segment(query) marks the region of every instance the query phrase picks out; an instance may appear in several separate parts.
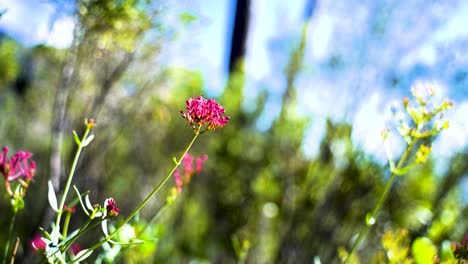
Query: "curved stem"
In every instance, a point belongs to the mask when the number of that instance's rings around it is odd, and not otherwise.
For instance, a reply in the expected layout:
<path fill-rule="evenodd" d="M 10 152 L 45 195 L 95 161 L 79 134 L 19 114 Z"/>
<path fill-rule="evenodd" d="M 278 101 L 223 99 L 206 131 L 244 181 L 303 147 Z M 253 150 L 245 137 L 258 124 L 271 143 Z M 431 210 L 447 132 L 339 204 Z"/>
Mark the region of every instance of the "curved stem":
<path fill-rule="evenodd" d="M 4 256 L 3 263 L 5 264 L 7 263 L 8 255 L 10 244 L 10 243 L 12 236 L 14 228 L 15 221 L 16 219 L 17 211 L 15 210 L 13 210 L 13 214 L 10 221 L 9 228 L 9 234 L 6 243 L 4 252 Z"/>
<path fill-rule="evenodd" d="M 60 223 L 61 217 L 63 213 L 63 208 L 65 204 L 68 193 L 69 190 L 71 185 L 74 174 L 82 149 L 84 148 L 83 143 L 86 140 L 91 128 L 91 126 L 87 126 L 86 130 L 81 141 L 78 145 L 78 148 L 73 161 L 64 191 L 62 195 L 58 209 L 55 228 L 56 228 L 56 231 L 53 238 L 55 244 L 58 244 L 59 239 Z"/>
<path fill-rule="evenodd" d="M 344 263 L 347 264 L 350 260 L 352 255 L 357 248 L 361 242 L 366 236 L 371 226 L 375 223 L 378 211 L 380 210 L 387 197 L 394 182 L 398 174 L 392 173 L 390 178 L 385 186 L 384 191 L 370 215 L 366 216 L 366 225 L 362 228 L 349 253 Z M 419 139 L 414 139 L 407 147 L 404 153 L 400 159 L 395 169 L 398 170 L 402 168 L 408 158 L 409 154 L 410 154 L 412 149 L 418 140 Z"/>
<path fill-rule="evenodd" d="M 179 159 L 175 160 L 175 165 L 167 175 L 163 179 L 147 196 L 130 214 L 130 215 L 121 222 L 112 233 L 111 233 L 105 238 L 90 248 L 89 247 L 88 252 L 94 250 L 110 240 L 118 232 L 119 232 L 122 227 L 126 224 L 146 205 L 165 184 L 171 177 L 176 169 L 180 165 L 182 160 L 189 150 L 195 141 L 198 136 L 200 135 L 200 131 L 201 127 L 199 126 L 196 131 L 192 139 L 186 148 L 183 152 Z M 79 261 L 81 259 L 76 259 L 71 262 L 72 263 Z M 85 255 L 87 254 L 82 254 Z"/>

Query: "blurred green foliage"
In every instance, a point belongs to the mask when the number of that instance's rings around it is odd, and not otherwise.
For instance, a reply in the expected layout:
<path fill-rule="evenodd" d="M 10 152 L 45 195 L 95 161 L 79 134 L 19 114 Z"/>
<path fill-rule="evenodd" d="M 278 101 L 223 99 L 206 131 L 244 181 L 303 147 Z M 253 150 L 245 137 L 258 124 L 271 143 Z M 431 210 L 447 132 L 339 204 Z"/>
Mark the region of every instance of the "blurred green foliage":
<path fill-rule="evenodd" d="M 19 46 L 15 41 L 7 38 L 2 38 L 4 39 L 0 39 L 0 72 L 2 73 L 0 76 L 0 91 L 4 91 L 4 87 L 10 82 L 16 78 L 19 72 L 18 52 Z"/>
<path fill-rule="evenodd" d="M 351 139 L 352 124 L 328 120 L 323 124 L 298 113 L 293 84 L 288 90 L 288 98 L 283 100 L 282 113 L 265 132 L 255 127 L 265 108 L 265 101 L 272 93 L 267 89 L 257 98 L 254 107 L 244 108 L 244 71 L 241 63 L 238 71 L 234 72 L 219 99 L 232 119 L 224 129 L 201 136 L 191 151 L 197 156 L 207 153 L 209 158 L 201 175 L 197 175 L 172 205 L 165 205 L 166 195 L 160 195 L 145 208 L 130 229 L 146 244 L 116 249 L 110 246 L 97 260 L 106 263 L 236 263 L 307 263 L 319 259 L 324 263 L 337 263 L 351 242 L 364 223 L 365 214 L 374 206 L 388 176 L 388 169 L 358 148 Z M 63 158 L 64 170 L 68 171 L 73 148 L 72 129 L 80 129 L 84 117 L 95 117 L 97 121 L 96 138 L 85 152 L 76 175 L 77 184 L 81 190 L 90 190 L 93 202 L 113 197 L 121 208 L 121 215 L 125 215 L 138 204 L 171 167 L 171 157 L 178 155 L 188 142 L 192 132 L 178 113 L 185 107 L 185 99 L 203 94 L 203 77 L 200 73 L 178 68 L 166 68 L 156 64 L 158 53 L 164 45 L 171 45 L 162 37 L 168 26 L 152 23 L 163 11 L 154 11 L 146 1 L 100 1 L 86 0 L 80 2 L 77 16 L 80 26 L 76 34 L 74 46 L 78 55 L 70 87 L 71 91 L 67 102 Z M 413 258 L 416 263 L 424 263 L 435 251 L 444 256 L 443 240 L 459 240 L 467 231 L 467 207 L 461 199 L 458 184 L 468 170 L 465 152 L 454 155 L 446 172 L 437 175 L 432 161 L 399 178 L 381 212 L 381 219 L 358 252 L 361 263 L 410 263 L 408 259 Z M 14 81 L 20 70 L 19 44 L 4 38 L 0 43 L 0 141 L 14 149 L 27 149 L 33 152 L 38 165 L 38 173 L 26 200 L 26 209 L 18 217 L 18 236 L 22 238 L 18 259 L 28 259 L 28 239 L 37 233 L 44 210 L 47 206 L 46 185 L 49 173 L 50 131 L 56 88 L 71 50 L 58 50 L 43 46 L 34 47 L 29 51 L 33 64 L 31 84 L 23 94 L 14 93 Z M 326 125 L 326 133 L 320 144 L 320 151 L 316 157 L 306 157 L 302 148 L 306 127 Z M 78 242 L 87 247 L 102 235 L 97 231 Z M 297 51 L 287 73 L 293 74 L 301 69 Z M 180 13 L 181 24 L 190 24 L 198 19 L 189 13 Z M 71 228 L 76 228 L 85 217 L 78 212 Z M 119 77 L 112 75 L 121 63 L 126 63 Z M 7 205 L 2 202 L 0 209 L 4 213 Z M 165 209 L 154 219 L 159 208 Z M 2 214 L 0 226 L 6 221 Z"/>

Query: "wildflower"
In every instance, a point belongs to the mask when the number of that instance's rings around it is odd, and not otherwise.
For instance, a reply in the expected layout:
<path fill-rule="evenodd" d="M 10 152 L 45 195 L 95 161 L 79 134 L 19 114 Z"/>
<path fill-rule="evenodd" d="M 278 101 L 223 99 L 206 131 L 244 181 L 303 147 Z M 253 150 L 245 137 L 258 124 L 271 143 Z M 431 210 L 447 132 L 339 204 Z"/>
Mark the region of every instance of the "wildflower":
<path fill-rule="evenodd" d="M 106 208 L 108 218 L 109 217 L 114 217 L 118 216 L 119 212 L 119 208 L 115 206 L 115 200 L 113 198 L 109 198 L 105 200 L 104 204 Z"/>
<path fill-rule="evenodd" d="M 206 125 L 206 129 L 203 132 L 207 130 L 213 130 L 224 127 L 226 125 L 230 118 L 229 116 L 222 116 L 225 112 L 224 108 L 212 99 L 207 100 L 200 95 L 197 99 L 189 98 L 186 102 L 187 107 L 186 108 L 187 112 L 181 111 L 182 117 L 187 120 L 191 128 L 195 131 Z"/>
<path fill-rule="evenodd" d="M 418 150 L 416 154 L 416 162 L 419 163 L 423 163 L 427 162 L 429 156 L 431 152 L 431 148 L 424 145 L 421 145 Z"/>
<path fill-rule="evenodd" d="M 208 159 L 208 155 L 206 154 L 203 155 L 203 156 L 196 159 L 196 171 L 197 173 L 201 171 L 202 169 L 203 163 Z"/>
<path fill-rule="evenodd" d="M 70 251 L 74 254 L 72 255 L 77 255 L 79 252 L 83 250 L 83 249 L 79 244 L 75 243 L 73 243 L 70 247 Z"/>
<path fill-rule="evenodd" d="M 12 156 L 10 160 L 7 160 L 7 157 L 9 149 L 6 145 L 2 149 L 4 154 L 0 154 L 0 171 L 3 175 L 4 179 L 8 181 L 12 181 L 23 175 L 28 179 L 31 180 L 35 174 L 36 170 L 36 165 L 34 161 L 31 161 L 28 166 L 28 159 L 32 157 L 32 153 L 24 151 L 19 151 Z"/>
<path fill-rule="evenodd" d="M 408 97 L 404 97 L 403 100 L 403 105 L 405 109 L 407 109 L 409 102 L 409 98 Z"/>
<path fill-rule="evenodd" d="M 85 119 L 85 125 L 89 128 L 94 128 L 96 125 L 95 120 L 92 118 L 88 118 L 90 119 Z"/>
<path fill-rule="evenodd" d="M 31 152 L 24 151 L 19 151 L 16 153 L 8 160 L 8 153 L 9 149 L 6 145 L 2 149 L 3 154 L 0 154 L 0 171 L 3 175 L 5 182 L 6 189 L 10 196 L 13 196 L 10 186 L 10 182 L 22 176 L 26 177 L 26 182 L 20 179 L 20 183 L 25 187 L 27 187 L 29 182 L 32 180 L 36 172 L 36 165 L 34 161 L 27 162 L 32 156 Z"/>
<path fill-rule="evenodd" d="M 44 241 L 40 235 L 36 235 L 31 241 L 30 239 L 30 247 L 35 251 L 42 251 L 46 249 L 47 245 L 45 241 Z"/>
<path fill-rule="evenodd" d="M 23 160 L 23 164 L 24 172 L 25 177 L 29 180 L 33 180 L 32 179 L 36 173 L 36 163 L 33 161 L 32 160 L 29 164 L 29 167 L 26 160 Z"/>
<path fill-rule="evenodd" d="M 187 153 L 184 157 L 182 161 L 182 162 L 184 166 L 184 171 L 185 175 L 187 175 L 192 174 L 193 170 L 193 156 L 191 154 Z"/>
<path fill-rule="evenodd" d="M 63 210 L 64 212 L 68 212 L 68 213 L 72 214 L 76 212 L 76 208 L 74 207 L 69 207 L 65 205 L 64 204 Z"/>
<path fill-rule="evenodd" d="M 180 176 L 179 170 L 177 169 L 174 171 L 174 175 L 176 187 L 178 193 L 179 193 L 183 190 L 182 189 L 183 182 Z"/>
<path fill-rule="evenodd" d="M 182 161 L 184 168 L 184 173 L 183 178 L 181 177 L 179 169 L 174 170 L 174 176 L 176 187 L 177 193 L 180 193 L 182 191 L 182 187 L 184 183 L 189 183 L 191 179 L 191 178 L 195 173 L 199 173 L 202 169 L 204 161 L 208 160 L 208 155 L 204 154 L 204 155 L 195 159 L 196 166 L 194 170 L 193 164 L 194 158 L 191 154 L 187 153 L 182 160 Z"/>

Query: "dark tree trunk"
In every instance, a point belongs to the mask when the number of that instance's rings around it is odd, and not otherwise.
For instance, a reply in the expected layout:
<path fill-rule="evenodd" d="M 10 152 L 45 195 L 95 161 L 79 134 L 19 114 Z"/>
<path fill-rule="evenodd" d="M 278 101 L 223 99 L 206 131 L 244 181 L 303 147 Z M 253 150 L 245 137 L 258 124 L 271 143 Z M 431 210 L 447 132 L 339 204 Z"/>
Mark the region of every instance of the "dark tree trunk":
<path fill-rule="evenodd" d="M 237 62 L 244 57 L 246 53 L 246 44 L 249 25 L 250 15 L 250 8 L 251 0 L 237 0 L 236 5 L 234 25 L 231 41 L 230 53 L 229 60 L 229 74 L 236 70 Z"/>

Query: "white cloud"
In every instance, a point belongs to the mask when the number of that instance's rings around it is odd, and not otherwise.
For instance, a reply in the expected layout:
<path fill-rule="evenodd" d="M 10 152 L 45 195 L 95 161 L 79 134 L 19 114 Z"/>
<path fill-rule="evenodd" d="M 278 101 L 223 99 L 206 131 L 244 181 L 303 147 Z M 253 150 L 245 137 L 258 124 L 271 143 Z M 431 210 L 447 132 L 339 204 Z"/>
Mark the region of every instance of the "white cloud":
<path fill-rule="evenodd" d="M 57 20 L 51 25 L 50 18 L 53 14 L 55 10 L 53 5 L 44 1 L 12 0 L 5 0 L 0 5 L 0 9 L 7 9 L 7 11 L 0 20 L 0 28 L 19 41 L 27 45 L 33 45 L 45 43 L 48 45 L 60 48 L 68 47 L 71 43 L 74 24 L 70 17 L 63 17 Z"/>
<path fill-rule="evenodd" d="M 468 120 L 466 117 L 466 113 L 468 113 L 468 101 L 466 101 L 454 106 L 454 108 L 448 111 L 445 117 L 450 123 L 450 127 L 447 129 L 442 131 L 438 139 L 434 142 L 432 146 L 433 152 L 439 155 L 447 157 L 451 156 L 454 153 L 461 150 L 468 145 Z"/>
<path fill-rule="evenodd" d="M 312 24 L 309 28 L 309 35 L 311 39 L 310 44 L 310 48 L 312 52 L 313 57 L 319 60 L 325 59 L 327 57 L 328 53 L 329 42 L 333 32 L 334 19 L 331 15 L 324 13 L 319 13 L 315 19 L 313 19 Z"/>
<path fill-rule="evenodd" d="M 55 22 L 52 27 L 52 31 L 51 29 L 46 37 L 46 41 L 47 45 L 53 46 L 59 48 L 65 48 L 70 46 L 73 40 L 73 32 L 75 24 L 71 17 L 63 17 Z"/>

